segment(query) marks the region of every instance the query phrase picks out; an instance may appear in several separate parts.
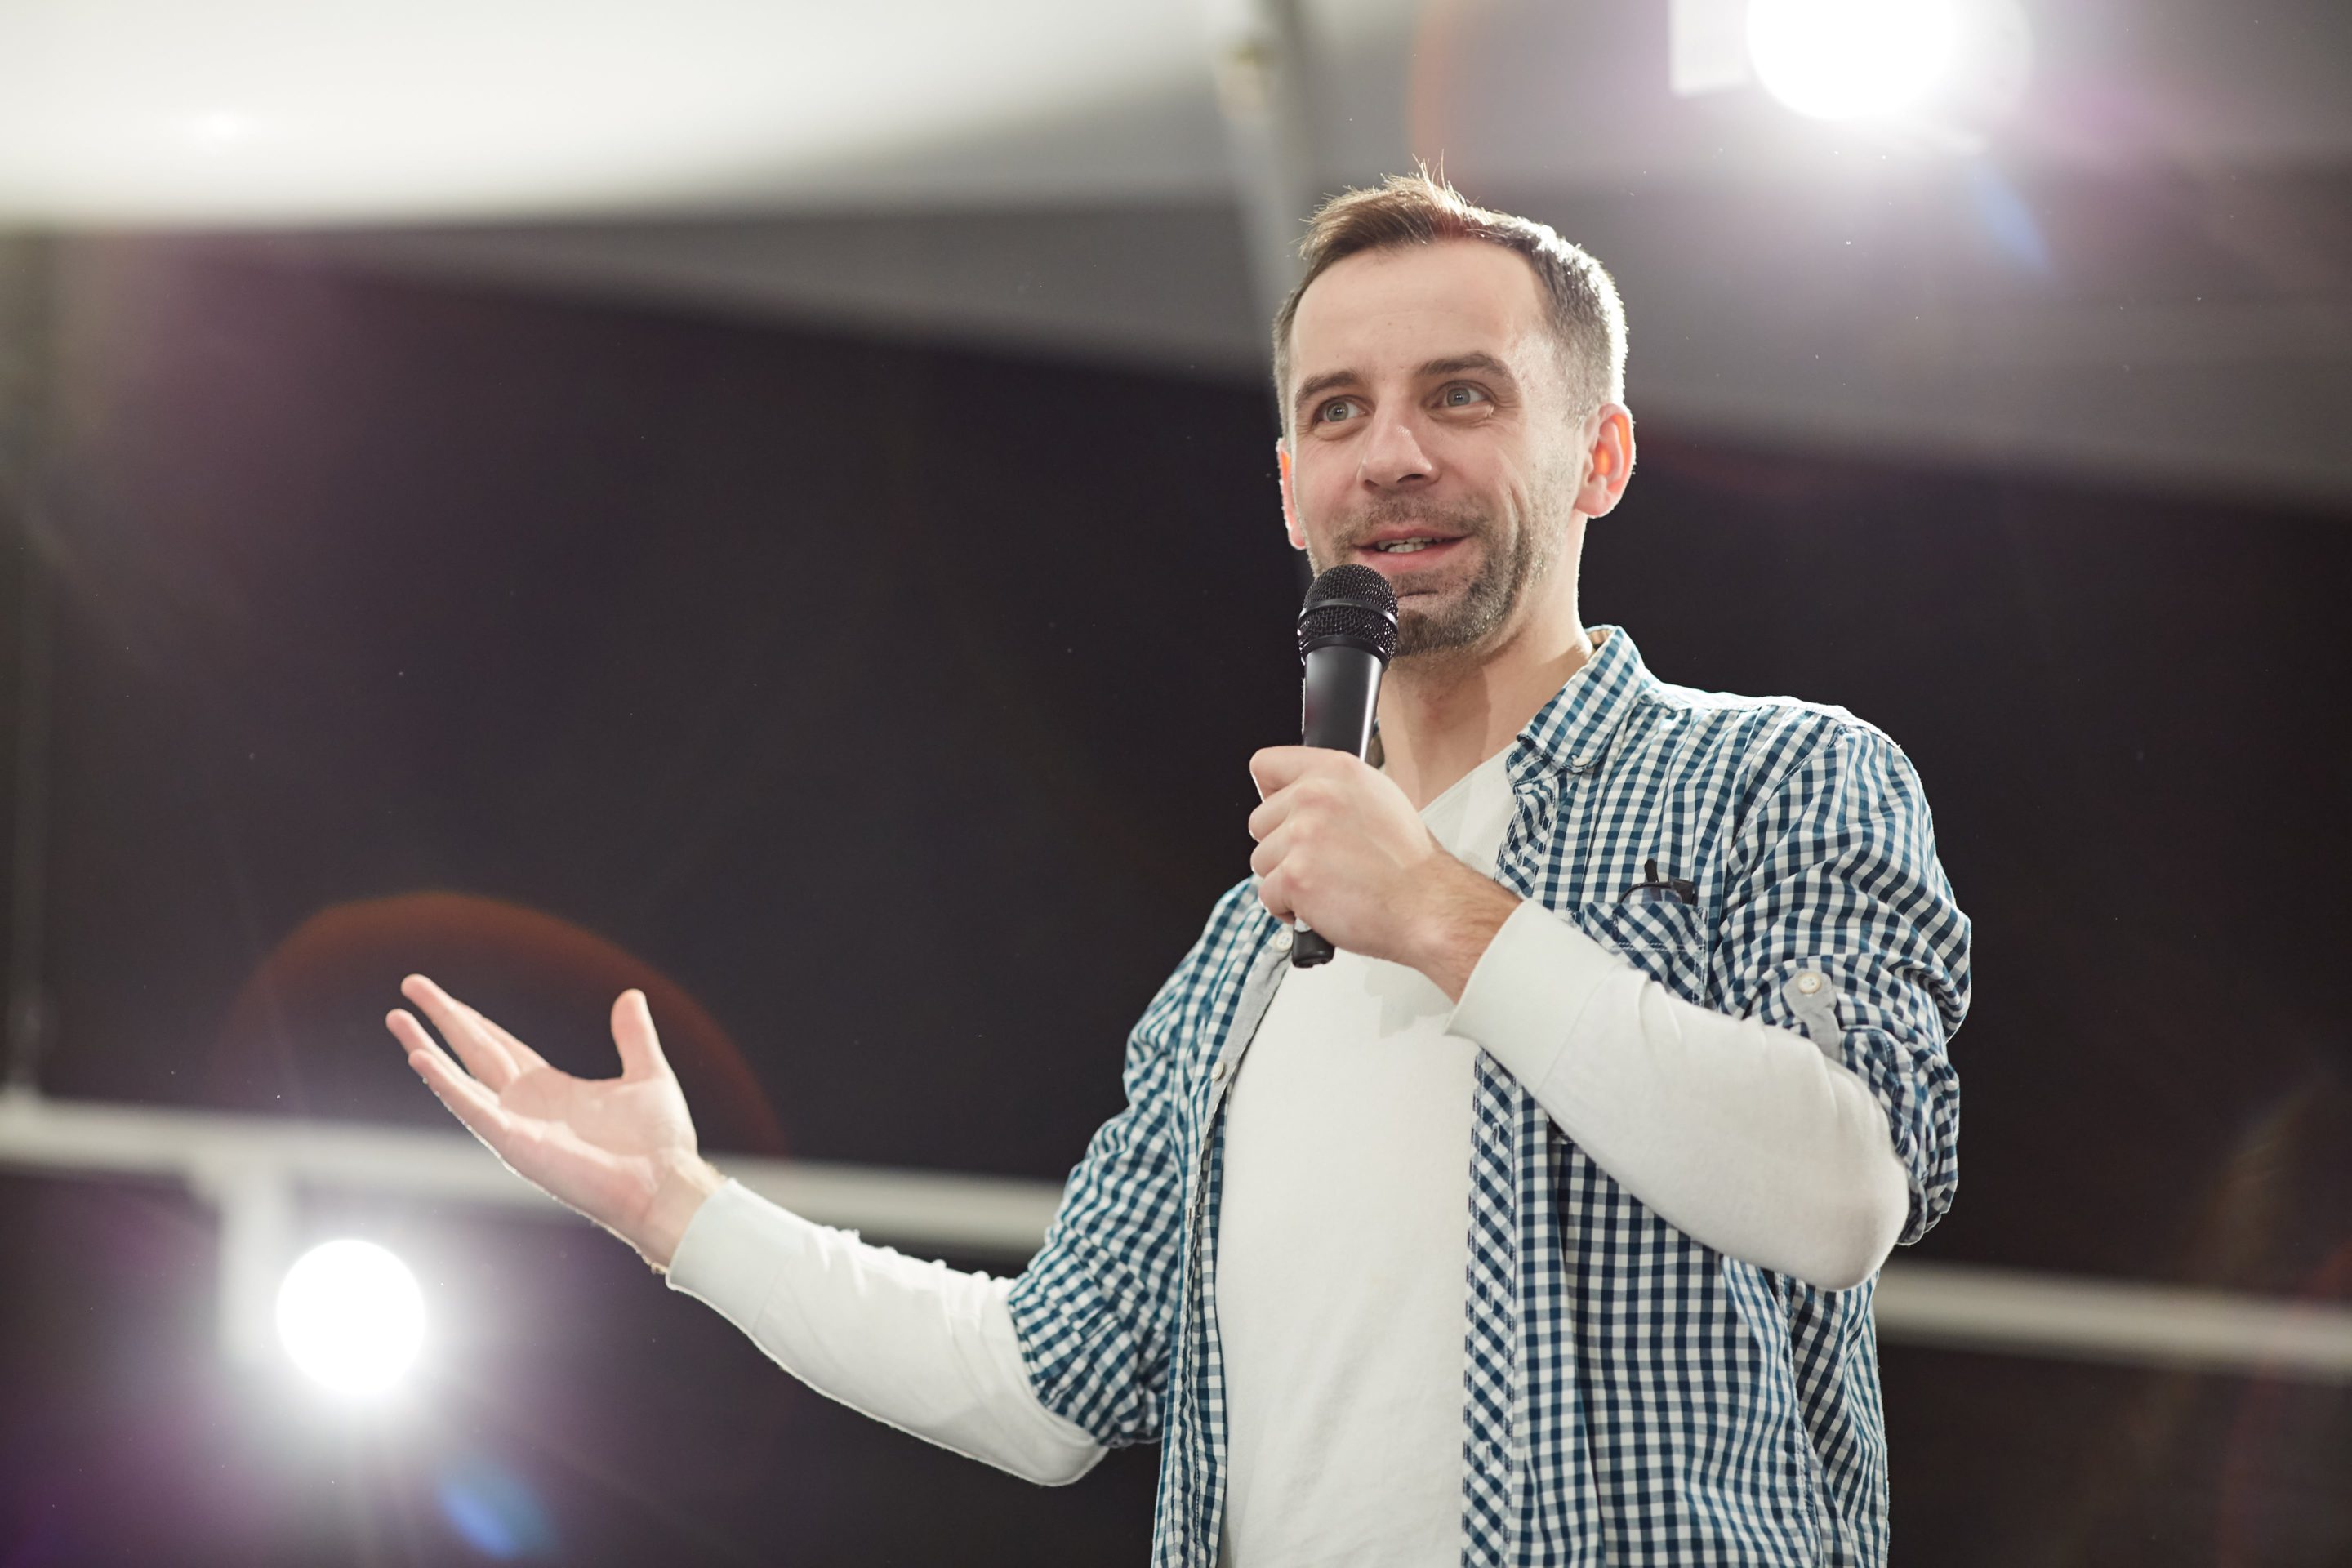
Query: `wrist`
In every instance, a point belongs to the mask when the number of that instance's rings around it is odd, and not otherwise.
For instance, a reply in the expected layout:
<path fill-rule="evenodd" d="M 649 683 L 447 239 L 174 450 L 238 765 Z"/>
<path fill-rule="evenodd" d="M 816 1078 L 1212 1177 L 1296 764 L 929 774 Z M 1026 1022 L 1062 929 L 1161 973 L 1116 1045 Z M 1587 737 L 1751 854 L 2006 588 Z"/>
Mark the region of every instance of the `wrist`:
<path fill-rule="evenodd" d="M 636 1234 L 627 1238 L 649 1265 L 657 1271 L 666 1273 L 688 1226 L 708 1198 L 725 1185 L 727 1178 L 698 1153 L 689 1152 L 667 1159 Z"/>
<path fill-rule="evenodd" d="M 1448 855 L 1446 874 L 1432 879 L 1414 921 L 1413 954 L 1410 961 L 1453 1001 L 1459 1001 L 1470 977 L 1496 932 L 1523 901 L 1520 897 Z"/>

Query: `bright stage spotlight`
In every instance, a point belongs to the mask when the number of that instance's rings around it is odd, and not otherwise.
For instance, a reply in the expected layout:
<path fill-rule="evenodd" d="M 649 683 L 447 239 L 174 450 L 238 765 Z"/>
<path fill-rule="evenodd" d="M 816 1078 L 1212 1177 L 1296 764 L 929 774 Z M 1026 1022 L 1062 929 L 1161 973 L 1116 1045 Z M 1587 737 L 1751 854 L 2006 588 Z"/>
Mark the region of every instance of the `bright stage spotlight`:
<path fill-rule="evenodd" d="M 312 1248 L 290 1268 L 278 1296 L 276 1317 L 281 1339 L 293 1362 L 317 1381 L 340 1394 L 366 1394 L 382 1392 L 394 1383 L 415 1360 L 422 1342 L 425 1315 L 421 1291 L 410 1269 L 394 1255 L 373 1242 L 341 1238 Z"/>
<path fill-rule="evenodd" d="M 1844 120 L 1896 113 L 1926 97 L 1949 67 L 1957 31 L 1951 0 L 1750 0 L 1747 29 L 1750 58 L 1758 79 L 1775 98 L 1801 114 L 1826 120 Z"/>

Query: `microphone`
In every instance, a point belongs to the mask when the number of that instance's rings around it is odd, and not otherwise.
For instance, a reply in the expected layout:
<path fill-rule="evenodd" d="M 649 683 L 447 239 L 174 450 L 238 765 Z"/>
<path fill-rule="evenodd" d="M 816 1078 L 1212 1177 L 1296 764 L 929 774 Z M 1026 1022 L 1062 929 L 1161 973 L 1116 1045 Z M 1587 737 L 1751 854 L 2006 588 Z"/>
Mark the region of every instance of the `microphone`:
<path fill-rule="evenodd" d="M 1382 574 L 1364 564 L 1349 563 L 1322 573 L 1309 587 L 1297 622 L 1297 637 L 1302 666 L 1302 739 L 1305 745 L 1346 751 L 1362 760 L 1369 749 L 1381 680 L 1398 640 L 1398 610 L 1394 592 Z M 1329 942 L 1299 921 L 1290 960 L 1295 969 L 1328 963 L 1335 952 Z"/>

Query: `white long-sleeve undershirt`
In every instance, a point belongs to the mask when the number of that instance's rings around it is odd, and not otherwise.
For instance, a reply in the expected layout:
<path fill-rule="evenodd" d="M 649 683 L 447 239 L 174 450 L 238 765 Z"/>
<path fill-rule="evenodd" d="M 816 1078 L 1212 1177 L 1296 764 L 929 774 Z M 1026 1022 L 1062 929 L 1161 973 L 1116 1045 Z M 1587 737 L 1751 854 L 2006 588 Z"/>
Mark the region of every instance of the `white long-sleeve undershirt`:
<path fill-rule="evenodd" d="M 1885 1111 L 1861 1078 L 1800 1033 L 1717 1013 L 1679 998 L 1566 921 L 1529 900 L 1514 911 L 1481 957 L 1453 1015 L 1448 1032 L 1476 1041 L 1521 1083 L 1594 1162 L 1671 1225 L 1722 1253 L 1826 1289 L 1846 1289 L 1870 1277 L 1891 1252 L 1908 1212 L 1909 1180 L 1895 1152 Z"/>
<path fill-rule="evenodd" d="M 1870 1277 L 1891 1249 L 1906 1217 L 1909 1182 L 1894 1149 L 1885 1113 L 1862 1079 L 1801 1035 L 1685 1003 L 1559 918 L 1530 902 L 1513 913 L 1483 954 L 1447 1026 L 1491 1053 L 1605 1171 L 1667 1221 L 1717 1251 L 1825 1289 L 1846 1289 Z M 1006 1301 L 1011 1281 L 919 1261 L 798 1217 L 730 1182 L 698 1211 L 672 1259 L 668 1284 L 719 1310 L 777 1363 L 821 1393 L 915 1436 L 1045 1485 L 1076 1480 L 1105 1451 L 1090 1434 L 1041 1406 L 1027 1378 Z"/>
<path fill-rule="evenodd" d="M 1106 1452 L 1088 1433 L 1042 1407 L 1026 1376 L 1006 1301 L 1011 1280 L 952 1269 L 862 1242 L 854 1233 L 810 1223 L 731 1181 L 703 1203 L 675 1251 L 667 1282 L 718 1310 L 780 1365 L 819 1392 L 903 1431 L 1045 1485 L 1076 1480 Z"/>

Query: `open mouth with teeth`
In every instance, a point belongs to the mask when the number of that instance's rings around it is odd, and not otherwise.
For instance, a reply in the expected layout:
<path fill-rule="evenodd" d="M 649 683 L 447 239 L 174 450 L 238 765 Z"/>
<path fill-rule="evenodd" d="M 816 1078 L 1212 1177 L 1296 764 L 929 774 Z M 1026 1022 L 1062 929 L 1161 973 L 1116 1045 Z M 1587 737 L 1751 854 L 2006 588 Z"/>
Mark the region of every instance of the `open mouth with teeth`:
<path fill-rule="evenodd" d="M 1463 541 L 1459 536 L 1448 536 L 1414 534 L 1382 540 L 1357 547 L 1354 552 L 1359 559 L 1372 561 L 1399 561 L 1410 558 L 1416 567 L 1433 563 L 1438 556 L 1446 554 Z"/>

